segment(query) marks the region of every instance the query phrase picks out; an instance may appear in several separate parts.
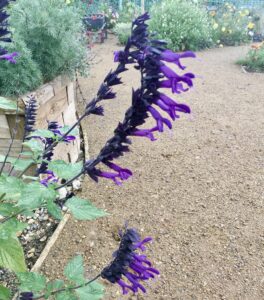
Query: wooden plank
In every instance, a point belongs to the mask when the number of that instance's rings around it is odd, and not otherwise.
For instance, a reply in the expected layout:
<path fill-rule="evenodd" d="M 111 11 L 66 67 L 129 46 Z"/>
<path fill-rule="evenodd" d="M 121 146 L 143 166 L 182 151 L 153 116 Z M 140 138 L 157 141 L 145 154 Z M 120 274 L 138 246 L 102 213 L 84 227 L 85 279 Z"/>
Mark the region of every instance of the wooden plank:
<path fill-rule="evenodd" d="M 25 116 L 18 116 L 17 132 L 15 138 L 15 139 L 19 139 L 22 140 L 24 135 L 24 134 Z M 14 115 L 6 115 L 8 124 L 10 129 L 15 128 L 16 124 L 16 116 Z"/>
<path fill-rule="evenodd" d="M 66 89 L 62 89 L 58 94 L 43 105 L 41 105 L 38 111 L 37 120 L 37 128 L 39 123 L 44 124 L 47 120 L 50 121 L 57 121 L 61 116 L 61 112 L 68 106 L 67 102 L 67 98 Z"/>
<path fill-rule="evenodd" d="M 70 82 L 67 86 L 67 91 L 68 101 L 69 106 L 70 104 L 75 102 L 75 97 L 74 86 L 73 82 Z"/>
<path fill-rule="evenodd" d="M 50 83 L 52 86 L 54 91 L 54 95 L 55 95 L 62 89 L 66 87 L 62 84 L 62 80 L 61 76 L 59 76 L 52 81 Z"/>
<path fill-rule="evenodd" d="M 0 115 L 0 135 L 1 139 L 11 138 L 11 134 L 7 120 L 6 115 Z"/>
<path fill-rule="evenodd" d="M 76 113 L 76 109 L 75 104 L 73 101 L 69 106 L 65 107 L 65 111 L 64 109 L 63 114 L 64 124 L 67 125 L 73 125 L 77 120 Z"/>
<path fill-rule="evenodd" d="M 13 145 L 10 152 L 10 157 L 17 157 L 19 154 L 21 149 L 22 141 L 20 140 L 14 140 Z M 6 155 L 7 151 L 8 151 L 11 140 L 12 139 L 0 139 L 0 154 L 5 155 Z"/>
<path fill-rule="evenodd" d="M 51 99 L 55 95 L 54 92 L 53 86 L 50 84 L 45 84 L 35 91 L 27 94 L 21 97 L 22 101 L 26 104 L 27 103 L 30 96 L 35 96 L 39 106 L 43 105 Z"/>

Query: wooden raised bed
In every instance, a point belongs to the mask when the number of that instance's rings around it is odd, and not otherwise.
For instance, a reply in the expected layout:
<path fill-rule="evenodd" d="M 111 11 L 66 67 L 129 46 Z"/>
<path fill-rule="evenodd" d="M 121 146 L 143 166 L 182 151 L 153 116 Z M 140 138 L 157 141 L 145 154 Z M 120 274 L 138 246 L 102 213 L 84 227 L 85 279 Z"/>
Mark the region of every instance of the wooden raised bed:
<path fill-rule="evenodd" d="M 35 91 L 23 96 L 19 98 L 19 107 L 22 109 L 18 117 L 19 121 L 17 131 L 12 149 L 10 153 L 10 157 L 17 157 L 20 153 L 24 130 L 25 118 L 23 112 L 29 95 L 35 95 L 39 108 L 35 128 L 40 129 L 47 129 L 47 121 L 57 121 L 61 126 L 74 124 L 76 121 L 76 105 L 75 107 L 76 97 L 74 83 L 67 78 L 60 76 L 54 80 L 42 86 Z M 15 119 L 16 117 L 14 112 L 0 110 L 0 155 L 4 155 L 7 153 L 10 142 L 13 129 L 15 126 Z M 76 162 L 80 153 L 80 136 L 77 136 L 76 140 L 69 144 L 59 144 L 54 151 L 54 159 L 62 159 L 68 162 Z M 11 166 L 7 165 L 7 169 Z"/>

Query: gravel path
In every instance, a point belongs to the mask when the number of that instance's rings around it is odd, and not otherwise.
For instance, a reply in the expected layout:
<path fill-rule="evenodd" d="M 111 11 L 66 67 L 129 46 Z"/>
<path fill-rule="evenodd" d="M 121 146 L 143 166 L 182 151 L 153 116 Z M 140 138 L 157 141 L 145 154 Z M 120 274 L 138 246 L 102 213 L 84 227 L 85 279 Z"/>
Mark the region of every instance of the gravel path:
<path fill-rule="evenodd" d="M 148 252 L 154 264 L 161 272 L 160 278 L 150 284 L 148 295 L 129 296 L 128 299 L 168 300 L 173 299 L 187 300 L 192 299 L 210 300 L 215 299 L 264 299 L 264 200 L 263 196 L 264 104 L 264 74 L 245 74 L 233 63 L 247 52 L 245 47 L 214 49 L 199 53 L 200 60 L 185 60 L 190 70 L 202 76 L 196 82 L 195 89 L 183 97 L 182 101 L 190 104 L 193 112 L 192 116 L 184 116 L 174 124 L 174 131 L 159 135 L 156 143 L 140 137 L 133 139 L 132 151 L 117 163 L 132 169 L 134 173 L 133 179 L 125 182 L 121 188 L 103 179 L 98 185 L 86 178 L 82 191 L 82 196 L 92 200 L 97 206 L 105 209 L 111 214 L 107 217 L 91 222 L 79 222 L 71 220 L 67 225 L 42 269 L 52 277 L 62 275 L 62 267 L 70 257 L 77 253 L 84 254 L 89 276 L 96 275 L 107 263 L 118 244 L 116 237 L 118 230 L 126 221 L 139 229 L 143 236 L 151 236 L 155 239 Z M 125 84 L 117 88 L 118 99 L 105 102 L 105 118 L 92 117 L 85 121 L 84 127 L 88 130 L 91 157 L 95 155 L 111 135 L 117 123 L 122 117 L 130 102 L 131 86 L 139 84 L 135 71 L 125 74 Z M 87 95 L 93 95 L 106 72 L 113 67 L 113 51 L 117 48 L 115 39 L 111 38 L 106 44 L 96 46 L 93 50 L 96 56 L 90 77 L 81 81 Z M 107 285 L 105 299 L 121 299 L 119 287 Z"/>

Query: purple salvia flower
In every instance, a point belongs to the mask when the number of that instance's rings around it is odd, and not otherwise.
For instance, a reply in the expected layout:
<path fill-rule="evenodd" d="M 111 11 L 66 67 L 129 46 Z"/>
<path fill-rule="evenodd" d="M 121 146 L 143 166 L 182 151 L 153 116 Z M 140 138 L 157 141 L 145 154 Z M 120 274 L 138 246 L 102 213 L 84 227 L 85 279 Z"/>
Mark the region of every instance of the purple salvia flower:
<path fill-rule="evenodd" d="M 104 269 L 101 274 L 102 277 L 112 283 L 118 283 L 122 290 L 123 294 L 127 294 L 130 289 L 133 293 L 137 293 L 140 289 L 144 293 L 146 293 L 146 289 L 143 285 L 144 282 L 150 279 L 155 278 L 156 275 L 159 275 L 159 271 L 157 269 L 153 268 L 151 262 L 148 260 L 146 255 L 137 252 L 138 250 L 145 251 L 145 244 L 151 241 L 153 239 L 149 237 L 141 241 L 140 236 L 135 229 L 127 229 L 121 236 L 121 240 L 119 248 L 113 255 L 114 259 L 111 264 Z"/>
<path fill-rule="evenodd" d="M 6 60 L 10 62 L 11 63 L 15 64 L 16 63 L 15 56 L 16 58 L 19 54 L 16 52 L 11 53 L 5 54 L 0 56 L 0 60 Z"/>
<path fill-rule="evenodd" d="M 149 40 L 148 27 L 145 22 L 150 17 L 147 13 L 135 20 L 132 25 L 132 34 L 128 41 L 124 51 L 117 51 L 114 55 L 114 61 L 119 63 L 118 69 L 114 73 L 110 72 L 101 86 L 97 96 L 101 99 L 108 98 L 107 94 L 110 93 L 109 99 L 113 97 L 110 86 L 112 81 L 114 84 L 118 78 L 118 84 L 121 80 L 117 76 L 119 68 L 122 73 L 125 64 L 132 63 L 138 64 L 134 67 L 140 71 L 142 76 L 141 81 L 142 84 L 140 89 L 133 91 L 132 98 L 132 105 L 126 112 L 123 122 L 119 124 L 114 132 L 114 135 L 101 150 L 98 156 L 93 160 L 85 163 L 83 171 L 87 173 L 93 180 L 98 181 L 98 177 L 102 177 L 110 179 L 120 185 L 122 180 L 129 178 L 132 174 L 130 170 L 119 167 L 111 162 L 122 155 L 129 150 L 128 146 L 131 142 L 127 137 L 132 136 L 147 137 L 152 141 L 156 140 L 153 133 L 156 131 L 164 132 L 164 123 L 170 130 L 173 124 L 152 106 L 157 105 L 160 109 L 168 114 L 173 121 L 180 117 L 177 112 L 190 113 L 190 109 L 187 105 L 178 103 L 163 93 L 158 90 L 161 88 L 170 88 L 172 92 L 178 94 L 188 91 L 193 85 L 194 74 L 190 73 L 179 75 L 163 62 L 175 63 L 180 69 L 185 69 L 180 60 L 189 57 L 195 57 L 194 52 L 175 53 L 165 48 L 166 42 L 158 40 Z M 141 129 L 140 126 L 144 124 L 146 120 L 150 115 L 156 120 L 156 126 L 149 129 Z M 104 172 L 95 167 L 102 162 L 116 172 Z M 129 275 L 132 281 L 134 276 Z"/>
<path fill-rule="evenodd" d="M 131 136 L 146 137 L 150 139 L 151 141 L 155 141 L 156 139 L 153 134 L 153 132 L 157 131 L 158 129 L 158 127 L 155 127 L 151 129 L 138 129 L 136 128 L 131 134 Z"/>
<path fill-rule="evenodd" d="M 159 131 L 162 132 L 164 131 L 163 124 L 166 124 L 169 129 L 172 129 L 172 125 L 170 121 L 167 119 L 163 117 L 162 116 L 156 109 L 151 106 L 150 107 L 149 105 L 148 110 L 156 121 L 157 122 L 157 126 Z"/>
<path fill-rule="evenodd" d="M 45 178 L 40 181 L 41 184 L 47 187 L 49 187 L 47 186 L 51 183 L 56 183 L 58 182 L 58 178 L 56 177 L 52 171 L 47 170 L 47 172 L 46 170 L 43 174 L 47 175 L 46 176 Z"/>
<path fill-rule="evenodd" d="M 172 107 L 177 111 L 185 113 L 190 113 L 191 111 L 189 106 L 185 104 L 181 104 L 177 103 L 172 99 L 166 95 L 162 93 L 159 94 L 159 99 L 168 106 L 171 107 Z"/>
<path fill-rule="evenodd" d="M 33 300 L 34 294 L 31 292 L 22 292 L 21 294 L 20 292 L 19 300 Z"/>
<path fill-rule="evenodd" d="M 195 53 L 191 51 L 187 51 L 182 53 L 176 53 L 170 50 L 166 50 L 162 52 L 161 56 L 161 60 L 168 62 L 175 63 L 180 69 L 184 70 L 186 67 L 181 64 L 180 59 L 183 58 L 194 58 L 196 57 Z"/>
<path fill-rule="evenodd" d="M 105 161 L 107 162 L 102 162 L 111 169 L 117 172 L 119 176 L 120 179 L 122 180 L 126 180 L 134 174 L 128 169 L 121 168 L 121 167 L 111 162 Z"/>

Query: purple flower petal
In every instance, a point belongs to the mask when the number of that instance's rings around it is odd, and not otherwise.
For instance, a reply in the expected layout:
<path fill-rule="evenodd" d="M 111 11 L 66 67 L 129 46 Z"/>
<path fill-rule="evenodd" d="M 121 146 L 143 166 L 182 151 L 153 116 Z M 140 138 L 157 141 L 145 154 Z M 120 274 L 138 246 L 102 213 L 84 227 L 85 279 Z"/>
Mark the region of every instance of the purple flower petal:
<path fill-rule="evenodd" d="M 156 121 L 157 122 L 157 126 L 159 131 L 162 132 L 164 131 L 163 124 L 166 124 L 169 129 L 172 129 L 172 125 L 170 121 L 167 119 L 161 116 L 161 114 L 154 108 L 150 106 L 149 105 L 148 110 Z"/>

